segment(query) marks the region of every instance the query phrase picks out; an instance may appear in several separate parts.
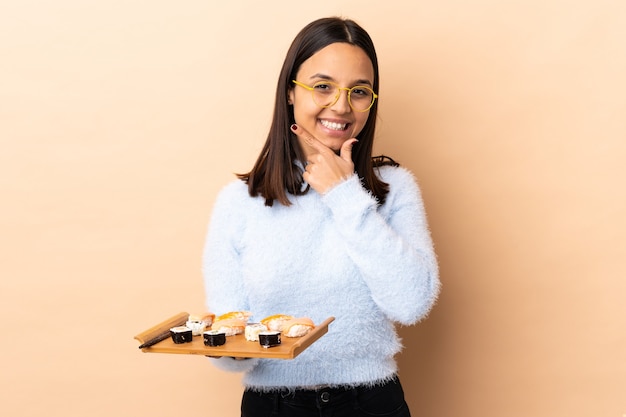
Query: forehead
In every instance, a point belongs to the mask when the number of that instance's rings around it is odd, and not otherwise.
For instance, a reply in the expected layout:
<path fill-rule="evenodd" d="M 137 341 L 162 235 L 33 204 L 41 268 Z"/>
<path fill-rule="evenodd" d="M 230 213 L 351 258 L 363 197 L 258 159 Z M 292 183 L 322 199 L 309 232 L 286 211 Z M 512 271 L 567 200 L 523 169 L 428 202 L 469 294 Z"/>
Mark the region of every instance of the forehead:
<path fill-rule="evenodd" d="M 373 84 L 374 76 L 374 69 L 371 61 L 363 49 L 357 46 L 346 43 L 334 43 L 325 47 L 318 51 L 305 61 L 301 65 L 298 72 L 298 77 L 304 80 L 316 78 L 320 75 L 331 78 L 337 81 L 348 82 L 352 82 L 358 80 L 366 80 Z"/>

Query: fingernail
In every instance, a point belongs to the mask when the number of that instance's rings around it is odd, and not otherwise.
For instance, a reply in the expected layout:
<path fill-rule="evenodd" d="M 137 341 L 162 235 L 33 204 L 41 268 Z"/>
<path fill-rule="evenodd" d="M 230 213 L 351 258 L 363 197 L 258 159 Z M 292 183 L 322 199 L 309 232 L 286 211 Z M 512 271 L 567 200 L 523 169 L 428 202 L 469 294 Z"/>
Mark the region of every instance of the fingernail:
<path fill-rule="evenodd" d="M 296 124 L 292 124 L 291 126 L 291 130 L 294 131 L 296 131 L 298 127 L 297 126 Z"/>

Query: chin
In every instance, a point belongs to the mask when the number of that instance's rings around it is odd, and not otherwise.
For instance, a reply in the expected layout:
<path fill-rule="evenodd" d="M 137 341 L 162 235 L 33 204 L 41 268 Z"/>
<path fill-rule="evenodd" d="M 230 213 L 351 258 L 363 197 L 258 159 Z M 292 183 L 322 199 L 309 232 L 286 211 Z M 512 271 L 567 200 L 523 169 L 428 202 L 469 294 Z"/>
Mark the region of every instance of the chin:
<path fill-rule="evenodd" d="M 348 139 L 344 139 L 340 141 L 339 141 L 335 140 L 330 140 L 322 141 L 323 144 L 332 150 L 336 153 L 339 154 L 340 150 L 343 145 L 347 140 Z"/>

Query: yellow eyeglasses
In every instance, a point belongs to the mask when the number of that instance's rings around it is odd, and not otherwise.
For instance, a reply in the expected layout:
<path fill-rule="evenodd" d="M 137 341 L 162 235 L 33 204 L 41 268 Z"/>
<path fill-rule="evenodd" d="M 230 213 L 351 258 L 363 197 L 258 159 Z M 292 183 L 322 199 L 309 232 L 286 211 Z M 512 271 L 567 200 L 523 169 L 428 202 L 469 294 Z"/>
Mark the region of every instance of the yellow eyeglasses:
<path fill-rule="evenodd" d="M 341 87 L 336 83 L 328 81 L 320 81 L 311 86 L 302 83 L 292 79 L 293 83 L 306 89 L 311 91 L 313 100 L 317 105 L 323 108 L 327 108 L 332 106 L 338 101 L 341 91 L 346 89 L 349 104 L 352 109 L 357 112 L 364 112 L 370 109 L 378 96 L 370 87 L 361 85 L 352 87 Z"/>

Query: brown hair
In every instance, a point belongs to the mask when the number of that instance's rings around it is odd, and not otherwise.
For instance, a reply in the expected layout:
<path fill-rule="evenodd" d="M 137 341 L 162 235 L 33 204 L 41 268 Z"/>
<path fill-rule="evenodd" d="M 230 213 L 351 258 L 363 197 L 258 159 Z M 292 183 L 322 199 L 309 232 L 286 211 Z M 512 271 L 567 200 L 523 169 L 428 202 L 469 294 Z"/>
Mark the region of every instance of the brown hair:
<path fill-rule="evenodd" d="M 291 80 L 295 78 L 301 64 L 318 51 L 333 43 L 342 42 L 360 47 L 370 59 L 374 69 L 373 90 L 378 94 L 379 84 L 378 61 L 373 43 L 367 32 L 352 20 L 332 17 L 316 20 L 304 27 L 296 37 L 288 51 L 280 73 L 276 92 L 274 113 L 267 139 L 255 164 L 249 173 L 236 175 L 246 182 L 251 196 L 264 196 L 266 206 L 272 206 L 275 199 L 285 206 L 291 205 L 287 193 L 294 195 L 302 195 L 308 191 L 308 187 L 303 189 L 302 169 L 293 163 L 299 161 L 304 165 L 305 161 L 303 152 L 289 127 L 294 123 L 293 108 L 286 102 L 291 85 Z M 374 167 L 380 165 L 379 159 L 372 161 L 372 151 L 377 112 L 378 99 L 372 107 L 366 123 L 357 137 L 360 141 L 353 148 L 352 155 L 356 172 L 359 176 L 364 187 L 376 197 L 380 204 L 384 203 L 389 185 L 380 180 L 374 173 Z"/>

